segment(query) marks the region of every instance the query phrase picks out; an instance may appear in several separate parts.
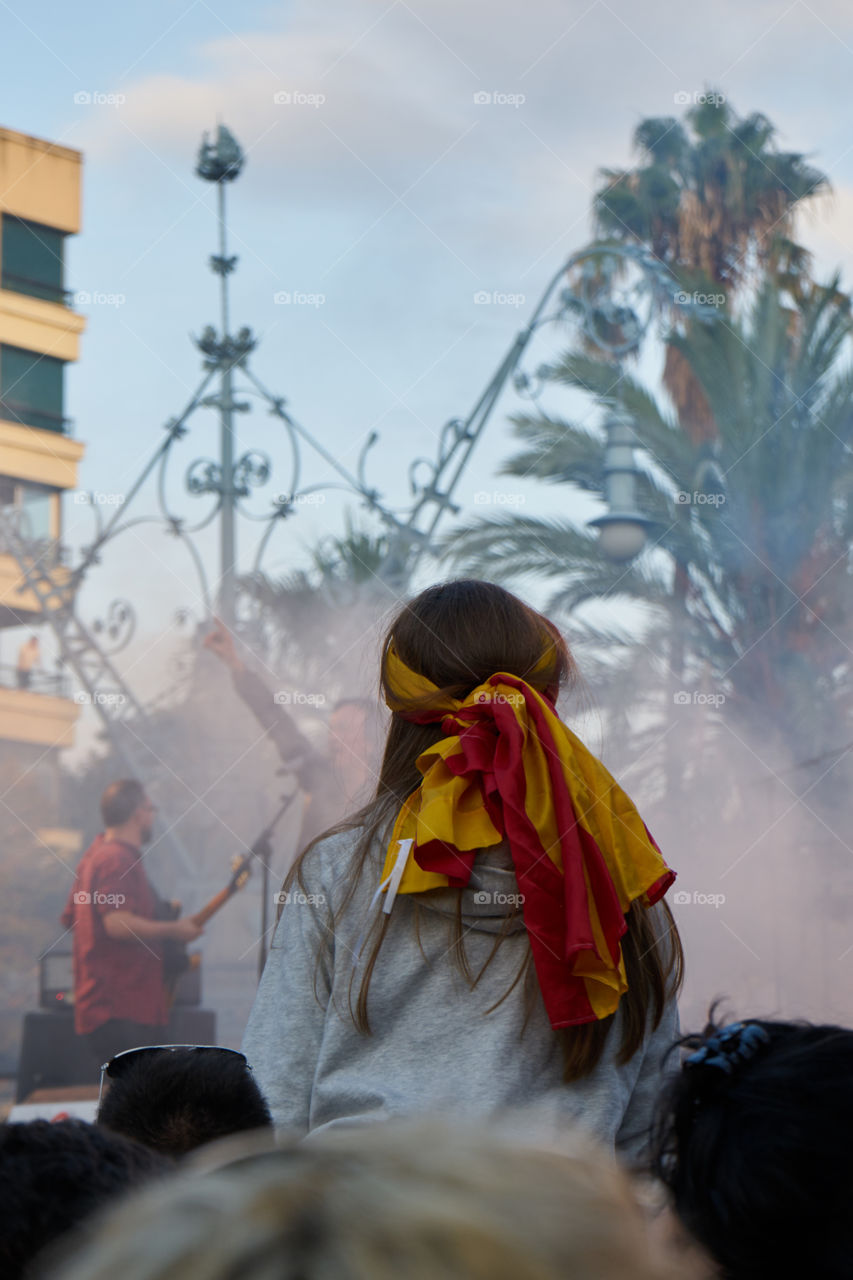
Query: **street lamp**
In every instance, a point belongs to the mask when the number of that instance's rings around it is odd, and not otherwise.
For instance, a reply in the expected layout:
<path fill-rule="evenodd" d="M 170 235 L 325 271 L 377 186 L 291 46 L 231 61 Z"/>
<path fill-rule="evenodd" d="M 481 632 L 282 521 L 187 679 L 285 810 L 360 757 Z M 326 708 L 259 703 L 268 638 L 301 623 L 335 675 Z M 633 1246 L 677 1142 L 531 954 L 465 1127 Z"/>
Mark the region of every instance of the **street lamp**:
<path fill-rule="evenodd" d="M 607 513 L 589 522 L 590 527 L 599 529 L 601 550 L 610 559 L 617 562 L 626 562 L 634 558 L 644 547 L 652 521 L 640 511 L 637 503 L 636 484 L 639 473 L 634 456 L 635 435 L 629 418 L 623 412 L 612 411 L 605 422 L 607 436 L 604 465 L 605 477 L 605 496 L 608 508 Z"/>
<path fill-rule="evenodd" d="M 235 485 L 240 463 L 235 468 L 233 413 L 245 407 L 233 399 L 233 369 L 255 345 L 250 335 L 242 331 L 233 340 L 229 332 L 229 302 L 227 277 L 235 269 L 237 257 L 227 255 L 225 186 L 238 177 L 244 162 L 242 150 L 228 129 L 220 123 L 215 143 L 209 143 L 205 133 L 195 172 L 200 178 L 217 184 L 219 235 L 219 253 L 210 257 L 210 267 L 221 280 L 221 341 L 217 341 L 215 332 L 210 326 L 197 343 L 210 360 L 209 367 L 218 369 L 220 376 L 219 395 L 208 396 L 207 403 L 220 411 L 220 461 L 214 475 L 208 477 L 207 490 L 218 491 L 221 503 L 220 518 L 220 558 L 219 613 L 227 625 L 233 625 L 235 613 L 236 546 L 235 539 L 235 505 L 241 490 Z"/>

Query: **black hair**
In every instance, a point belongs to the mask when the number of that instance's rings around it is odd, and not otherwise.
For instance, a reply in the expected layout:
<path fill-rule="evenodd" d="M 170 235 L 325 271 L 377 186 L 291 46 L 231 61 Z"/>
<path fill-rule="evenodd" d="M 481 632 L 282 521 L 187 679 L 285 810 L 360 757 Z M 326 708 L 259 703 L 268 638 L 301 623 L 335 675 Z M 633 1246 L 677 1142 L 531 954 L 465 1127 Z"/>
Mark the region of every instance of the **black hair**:
<path fill-rule="evenodd" d="M 141 783 L 135 779 L 120 779 L 110 784 L 103 793 L 100 804 L 103 821 L 106 828 L 123 825 L 145 800 L 145 792 Z"/>
<path fill-rule="evenodd" d="M 232 1134 L 273 1126 L 267 1103 L 241 1056 L 202 1048 L 191 1048 L 142 1055 L 130 1061 L 119 1077 L 112 1080 L 99 1108 L 98 1123 L 166 1155 L 178 1157 L 206 1143 Z"/>
<path fill-rule="evenodd" d="M 0 1125 L 0 1273 L 4 1280 L 20 1280 L 30 1273 L 34 1259 L 49 1247 L 51 1259 L 59 1260 L 59 1252 L 65 1248 L 54 1243 L 74 1229 L 115 1196 L 173 1168 L 172 1162 L 136 1143 L 77 1119 L 57 1122 L 35 1121 Z"/>
<path fill-rule="evenodd" d="M 749 1019 L 743 1032 L 721 1041 L 713 1010 L 703 1035 L 686 1037 L 682 1044 L 695 1051 L 707 1047 L 692 1064 L 688 1058 L 660 1101 L 652 1149 L 652 1171 L 667 1185 L 678 1218 L 719 1264 L 727 1280 L 753 1280 L 773 1276 L 815 1276 L 825 1280 L 840 1280 L 853 1274 L 853 1168 L 847 1144 L 853 1133 L 853 1031 L 839 1026 Z"/>

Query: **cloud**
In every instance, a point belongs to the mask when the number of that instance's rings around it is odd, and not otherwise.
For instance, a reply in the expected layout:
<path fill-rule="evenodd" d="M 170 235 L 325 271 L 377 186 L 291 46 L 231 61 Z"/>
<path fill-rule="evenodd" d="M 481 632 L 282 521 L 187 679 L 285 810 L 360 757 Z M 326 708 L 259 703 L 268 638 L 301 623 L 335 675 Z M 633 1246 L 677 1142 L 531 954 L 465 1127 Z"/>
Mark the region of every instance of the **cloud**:
<path fill-rule="evenodd" d="M 853 194 L 853 184 L 835 182 L 831 194 L 816 200 L 810 213 L 800 218 L 798 226 L 798 237 L 814 255 L 814 269 L 818 279 L 823 279 L 840 267 L 849 287 L 853 279 Z"/>
<path fill-rule="evenodd" d="M 171 34 L 168 62 L 162 42 L 127 72 L 105 66 L 98 88 L 125 94 L 122 106 L 81 106 L 75 142 L 86 151 L 87 227 L 78 245 L 79 284 L 128 294 L 120 317 L 93 313 L 79 373 L 90 400 L 81 433 L 93 442 L 88 467 L 104 466 L 172 406 L 197 367 L 182 335 L 208 318 L 205 255 L 214 247 L 213 192 L 192 174 L 201 134 L 222 119 L 249 155 L 230 207 L 231 249 L 240 256 L 233 313 L 263 338 L 254 366 L 273 389 L 287 392 L 294 412 L 351 465 L 354 442 L 376 425 L 383 435 L 369 472 L 385 493 L 405 492 L 406 461 L 432 451 L 441 422 L 471 406 L 560 261 L 590 238 L 590 199 L 599 166 L 629 163 L 631 131 L 643 116 L 681 114 L 675 95 L 720 86 L 740 113 L 761 109 L 781 128 L 783 146 L 814 153 L 815 164 L 846 163 L 840 137 L 834 152 L 826 139 L 844 120 L 821 104 L 847 90 L 852 22 L 835 5 L 713 4 L 699 42 L 694 14 L 674 15 L 670 0 L 652 0 L 639 11 L 629 0 L 539 0 L 521 12 L 507 0 L 460 5 L 449 0 L 331 0 L 321 7 L 270 8 L 267 28 L 236 26 L 235 5 L 222 8 L 233 30 L 209 6 L 211 38 L 182 48 L 180 23 Z M 846 170 L 831 173 L 840 185 L 835 208 L 802 231 L 832 265 L 843 257 L 851 209 Z M 518 406 L 508 393 L 489 429 L 490 467 L 507 454 L 505 417 Z M 133 426 L 116 436 L 111 407 L 136 379 L 143 389 L 124 410 Z M 322 292 L 324 308 L 273 305 L 278 290 Z M 814 63 L 795 55 L 808 39 L 826 55 L 833 74 L 818 86 Z M 479 291 L 526 295 L 522 308 L 473 305 Z M 324 102 L 274 102 L 275 93 L 323 96 Z"/>

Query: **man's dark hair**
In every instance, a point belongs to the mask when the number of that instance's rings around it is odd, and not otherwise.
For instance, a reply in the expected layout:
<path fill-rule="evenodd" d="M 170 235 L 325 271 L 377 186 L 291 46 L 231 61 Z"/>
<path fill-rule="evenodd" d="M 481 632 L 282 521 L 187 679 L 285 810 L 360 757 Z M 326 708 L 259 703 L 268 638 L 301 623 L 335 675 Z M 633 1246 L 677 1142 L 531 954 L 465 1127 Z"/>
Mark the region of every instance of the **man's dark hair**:
<path fill-rule="evenodd" d="M 4 1280 L 19 1280 L 29 1273 L 31 1262 L 50 1245 L 50 1256 L 58 1260 L 61 1247 L 54 1243 L 74 1229 L 112 1198 L 173 1167 L 172 1162 L 134 1142 L 79 1120 L 57 1121 L 38 1120 L 0 1125 L 0 1273 Z"/>
<path fill-rule="evenodd" d="M 165 1155 L 177 1157 L 211 1141 L 248 1130 L 272 1127 L 272 1119 L 266 1103 L 248 1067 L 239 1055 L 196 1048 L 147 1053 L 129 1062 L 118 1078 L 112 1079 L 98 1111 L 98 1124 L 134 1139 Z"/>
<path fill-rule="evenodd" d="M 145 791 L 141 783 L 134 779 L 120 779 L 110 784 L 103 793 L 100 804 L 103 821 L 106 828 L 123 825 L 145 800 Z"/>
<path fill-rule="evenodd" d="M 707 1250 L 729 1280 L 766 1276 L 820 1276 L 822 1280 L 849 1278 L 853 1256 L 853 1176 L 847 1142 L 853 1130 L 853 1030 L 831 1025 L 755 1020 L 730 1028 L 728 1039 L 713 1022 L 714 1010 L 703 1035 L 686 1037 L 684 1046 L 704 1051 L 685 1064 L 661 1099 L 654 1145 L 653 1169 L 670 1190 L 676 1214 Z"/>

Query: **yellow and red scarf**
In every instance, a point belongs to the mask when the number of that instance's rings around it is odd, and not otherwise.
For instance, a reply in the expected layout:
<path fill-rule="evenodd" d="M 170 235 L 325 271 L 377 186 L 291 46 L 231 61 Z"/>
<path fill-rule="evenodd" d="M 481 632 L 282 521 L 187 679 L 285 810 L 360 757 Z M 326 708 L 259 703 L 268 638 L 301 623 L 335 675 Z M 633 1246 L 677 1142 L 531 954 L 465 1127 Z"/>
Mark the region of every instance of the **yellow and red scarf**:
<path fill-rule="evenodd" d="M 416 761 L 424 780 L 402 806 L 391 837 L 382 878 L 385 891 L 393 879 L 397 893 L 410 893 L 468 884 L 477 851 L 508 841 L 539 984 L 552 1027 L 559 1028 L 593 1021 L 613 1014 L 627 985 L 620 939 L 627 929 L 625 914 L 636 900 L 648 907 L 660 899 L 676 879 L 632 802 L 604 766 L 557 716 L 553 702 L 519 677 L 498 671 L 461 701 L 443 697 L 435 684 L 408 668 L 391 645 L 386 657 L 387 703 L 392 710 L 420 724 L 441 720 L 446 736 Z M 393 869 L 408 846 L 399 841 L 410 842 L 401 880 Z"/>

